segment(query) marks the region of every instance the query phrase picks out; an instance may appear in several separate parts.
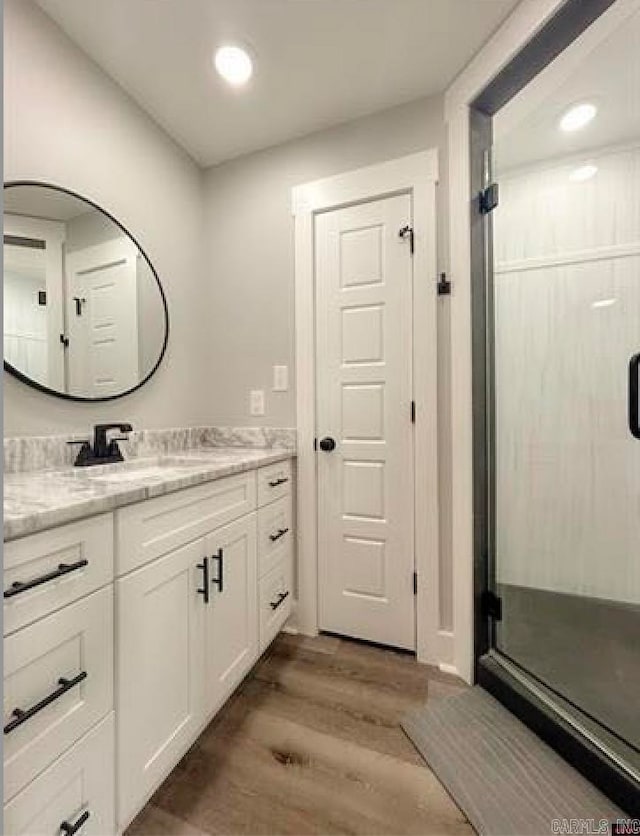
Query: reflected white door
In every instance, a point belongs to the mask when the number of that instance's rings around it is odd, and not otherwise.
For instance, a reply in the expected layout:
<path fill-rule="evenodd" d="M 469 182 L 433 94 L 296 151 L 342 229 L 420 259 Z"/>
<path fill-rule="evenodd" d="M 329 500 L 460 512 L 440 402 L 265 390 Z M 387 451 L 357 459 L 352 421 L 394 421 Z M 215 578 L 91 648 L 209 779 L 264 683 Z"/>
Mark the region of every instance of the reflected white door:
<path fill-rule="evenodd" d="M 321 214 L 316 217 L 316 305 L 317 437 L 335 439 L 333 451 L 317 450 L 318 505 L 319 629 L 403 648 L 415 649 L 415 623 L 413 523 L 413 426 L 411 422 L 412 378 L 412 265 L 409 241 L 399 237 L 399 230 L 411 222 L 411 196 L 399 195 Z"/>
<path fill-rule="evenodd" d="M 69 392 L 101 397 L 128 390 L 139 382 L 139 354 L 137 302 L 137 247 L 123 237 L 67 254 L 66 267 L 68 288 L 67 297 L 67 313 L 70 343 L 68 352 Z"/>

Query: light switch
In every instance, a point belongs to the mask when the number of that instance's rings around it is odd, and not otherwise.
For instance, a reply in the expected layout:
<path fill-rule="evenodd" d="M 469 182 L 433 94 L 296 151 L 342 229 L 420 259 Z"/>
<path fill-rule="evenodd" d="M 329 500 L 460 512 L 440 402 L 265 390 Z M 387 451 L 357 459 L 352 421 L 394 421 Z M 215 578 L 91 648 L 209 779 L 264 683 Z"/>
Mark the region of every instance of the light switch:
<path fill-rule="evenodd" d="M 278 392 L 283 392 L 288 391 L 288 365 L 273 365 L 273 391 Z"/>
<path fill-rule="evenodd" d="M 265 405 L 264 390 L 250 390 L 250 414 L 254 416 L 261 416 L 265 414 Z"/>

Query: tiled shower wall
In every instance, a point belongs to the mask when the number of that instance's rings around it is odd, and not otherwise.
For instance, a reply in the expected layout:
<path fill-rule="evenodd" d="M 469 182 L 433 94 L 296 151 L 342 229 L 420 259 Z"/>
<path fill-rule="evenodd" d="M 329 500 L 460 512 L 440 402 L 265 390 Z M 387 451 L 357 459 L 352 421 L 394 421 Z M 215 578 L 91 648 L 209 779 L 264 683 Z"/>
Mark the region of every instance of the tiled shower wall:
<path fill-rule="evenodd" d="M 640 534 L 640 444 L 628 431 L 628 358 L 640 350 L 640 143 L 602 152 L 586 160 L 558 161 L 500 176 L 501 200 L 495 215 L 495 242 L 497 522 L 497 561 L 499 582 L 629 602 L 640 602 L 640 561 L 636 558 Z M 571 182 L 568 173 L 586 161 L 598 166 L 596 176 L 584 182 Z"/>

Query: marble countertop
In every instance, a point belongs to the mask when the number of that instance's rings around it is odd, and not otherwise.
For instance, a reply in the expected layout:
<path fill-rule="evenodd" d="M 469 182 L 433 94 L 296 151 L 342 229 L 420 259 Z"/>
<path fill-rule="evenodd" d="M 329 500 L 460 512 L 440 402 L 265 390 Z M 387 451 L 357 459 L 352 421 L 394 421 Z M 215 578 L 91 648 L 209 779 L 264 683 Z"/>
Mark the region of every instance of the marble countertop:
<path fill-rule="evenodd" d="M 7 474 L 4 479 L 4 542 L 40 531 L 182 489 L 292 458 L 294 454 L 290 449 L 268 448 L 209 447 L 149 458 L 134 458 L 120 464 Z"/>

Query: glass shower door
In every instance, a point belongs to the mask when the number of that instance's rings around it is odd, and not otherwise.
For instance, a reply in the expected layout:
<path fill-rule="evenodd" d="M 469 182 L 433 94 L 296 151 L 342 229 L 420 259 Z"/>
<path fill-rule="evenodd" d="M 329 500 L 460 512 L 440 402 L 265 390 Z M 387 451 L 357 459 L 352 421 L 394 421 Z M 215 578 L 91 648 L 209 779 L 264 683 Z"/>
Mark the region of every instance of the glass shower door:
<path fill-rule="evenodd" d="M 491 449 L 493 486 L 492 535 L 496 590 L 502 601 L 502 619 L 495 625 L 495 647 L 503 656 L 640 753 L 640 429 L 638 425 L 638 356 L 640 352 L 640 49 L 640 12 L 578 61 L 552 86 L 543 77 L 522 91 L 494 119 L 496 178 L 500 187 L 500 204 L 493 214 L 493 428 Z"/>

